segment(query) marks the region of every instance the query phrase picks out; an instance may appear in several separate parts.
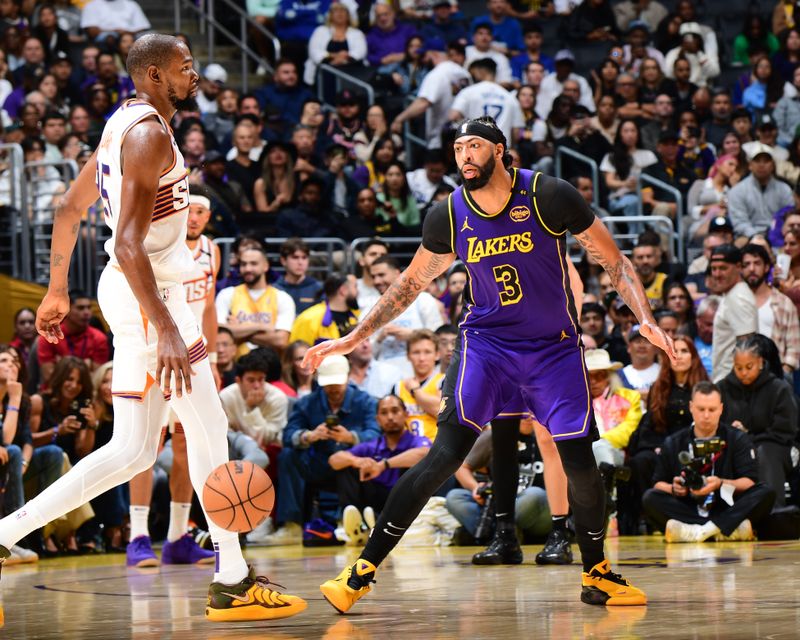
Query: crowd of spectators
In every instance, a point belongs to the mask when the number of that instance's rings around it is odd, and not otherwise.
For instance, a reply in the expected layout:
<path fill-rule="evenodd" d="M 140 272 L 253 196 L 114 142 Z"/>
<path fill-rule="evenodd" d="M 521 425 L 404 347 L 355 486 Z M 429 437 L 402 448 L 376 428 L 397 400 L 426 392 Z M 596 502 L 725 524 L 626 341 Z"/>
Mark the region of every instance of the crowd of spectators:
<path fill-rule="evenodd" d="M 400 0 L 398 4 L 291 0 L 247 2 L 248 13 L 282 40 L 282 58 L 273 60 L 270 42 L 252 30 L 255 45 L 271 63 L 253 69 L 260 84 L 250 93 L 242 93 L 219 62 L 202 66 L 197 111 L 180 111 L 172 124 L 194 189 L 200 189 L 212 203 L 207 236 L 238 238 L 217 277 L 217 368 L 235 451 L 266 466 L 278 489 L 275 516 L 248 537 L 251 543 L 325 542 L 326 526 L 342 525 L 351 540 L 361 539 L 400 473 L 423 456 L 436 434 L 435 419 L 464 301 L 467 270 L 458 263 L 396 319 L 348 357 L 326 362 L 316 378 L 300 366 L 307 346 L 348 333 L 404 268 L 399 245 L 381 238 L 418 237 L 428 209 L 460 184 L 450 142 L 461 119 L 492 115 L 506 136 L 514 166 L 554 173 L 559 146 L 587 156 L 600 168 L 598 185 L 575 159 L 563 158 L 561 171 L 600 215 L 630 218 L 623 241 L 661 327 L 676 339 L 678 361 L 670 364 L 641 336 L 633 313 L 614 292 L 608 276 L 586 255 L 577 264 L 585 288 L 580 319 L 587 347 L 586 361 L 599 437 L 594 454 L 617 484 L 609 482 L 619 532 L 633 534 L 667 524 L 658 511 L 673 462 L 660 459 L 670 438 L 706 437 L 715 428 L 756 451 L 757 461 L 741 473 L 772 493 L 778 509 L 797 502 L 797 396 L 800 360 L 800 42 L 795 3 L 780 1 L 768 17 L 757 3 L 741 16 L 741 34 L 726 43 L 695 2 L 644 0 L 523 3 L 489 0 L 484 11 L 470 15 L 453 0 Z M 106 120 L 135 90 L 124 68 L 128 49 L 151 25 L 135 0 L 92 0 L 83 6 L 12 0 L 0 3 L 0 120 L 3 142 L 21 144 L 27 161 L 87 161 Z M 0 390 L 3 400 L 4 513 L 10 512 L 107 439 L 114 422 L 109 397 L 111 342 L 93 313 L 89 296 L 74 290 L 59 346 L 36 339 L 31 308 L 18 310 L 9 345 L 0 350 Z M 124 548 L 127 497 L 125 489 L 108 492 L 16 548 L 16 556 Z M 3 216 L 25 215 L 44 226 L 66 184 L 53 166 L 39 165 L 27 172 L 29 200 L 20 212 L 7 197 L 12 171 L 6 162 L 1 167 Z M 374 238 L 359 246 L 356 273 L 346 274 L 338 255 L 329 274 L 303 239 Z M 458 519 L 475 529 L 474 470 L 487 464 L 481 450 L 449 485 Z M 319 71 L 324 64 L 366 80 L 376 89 L 374 105 L 352 84 L 336 92 Z M 688 246 L 687 255 L 676 255 L 670 234 L 647 223 L 650 215 L 667 217 Z M 271 264 L 261 240 L 265 237 L 288 238 Z M 689 437 L 701 405 L 720 415 Z M 426 141 L 426 149 L 404 145 L 405 126 Z M 694 536 L 672 525 L 671 539 Z M 547 534 L 539 519 L 524 528 Z M 527 483 L 545 515 L 543 497 Z"/>

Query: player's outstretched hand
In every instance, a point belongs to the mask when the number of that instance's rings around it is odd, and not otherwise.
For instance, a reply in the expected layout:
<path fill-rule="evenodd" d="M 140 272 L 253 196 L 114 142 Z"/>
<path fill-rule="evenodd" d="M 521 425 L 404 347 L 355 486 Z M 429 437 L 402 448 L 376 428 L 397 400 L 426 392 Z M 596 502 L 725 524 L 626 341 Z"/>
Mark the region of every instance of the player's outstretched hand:
<path fill-rule="evenodd" d="M 37 311 L 35 326 L 39 334 L 52 344 L 56 344 L 64 338 L 61 328 L 61 323 L 69 312 L 69 296 L 65 293 L 57 293 L 48 291 Z"/>
<path fill-rule="evenodd" d="M 656 324 L 652 323 L 641 323 L 640 330 L 641 335 L 650 341 L 654 345 L 666 353 L 673 365 L 677 362 L 672 339 Z"/>
<path fill-rule="evenodd" d="M 358 345 L 347 338 L 351 337 L 349 336 L 333 340 L 329 340 L 310 347 L 304 356 L 301 367 L 308 367 L 312 373 L 317 369 L 319 365 L 326 357 L 334 355 L 345 355 L 350 353 Z"/>
<path fill-rule="evenodd" d="M 166 396 L 172 394 L 171 383 L 174 375 L 175 391 L 178 398 L 182 397 L 184 390 L 188 394 L 192 393 L 191 377 L 194 373 L 190 365 L 188 350 L 177 328 L 173 327 L 159 333 L 157 353 L 156 383 L 160 386 Z"/>

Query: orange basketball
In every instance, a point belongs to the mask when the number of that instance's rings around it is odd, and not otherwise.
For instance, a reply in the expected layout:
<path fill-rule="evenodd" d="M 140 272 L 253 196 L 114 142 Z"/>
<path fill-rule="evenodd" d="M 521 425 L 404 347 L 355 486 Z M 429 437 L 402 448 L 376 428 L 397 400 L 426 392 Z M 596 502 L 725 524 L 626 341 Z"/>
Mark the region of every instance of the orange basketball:
<path fill-rule="evenodd" d="M 208 516 L 216 525 L 226 530 L 242 533 L 250 531 L 265 520 L 270 514 L 274 505 L 275 495 L 273 484 L 264 470 L 250 462 L 244 461 L 231 461 L 216 468 L 209 476 L 203 488 L 203 505 Z"/>

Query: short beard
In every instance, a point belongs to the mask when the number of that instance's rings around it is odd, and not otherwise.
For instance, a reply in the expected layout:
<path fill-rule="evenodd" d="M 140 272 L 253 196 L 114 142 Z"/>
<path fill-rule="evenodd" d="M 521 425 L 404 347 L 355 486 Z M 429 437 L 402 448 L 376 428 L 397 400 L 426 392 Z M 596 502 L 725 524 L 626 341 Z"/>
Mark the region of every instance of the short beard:
<path fill-rule="evenodd" d="M 187 239 L 191 241 L 195 241 L 199 239 L 200 236 L 201 238 L 202 232 L 202 231 L 197 233 L 193 235 L 191 232 L 187 231 Z"/>
<path fill-rule="evenodd" d="M 358 301 L 356 297 L 346 297 L 346 305 L 349 310 L 354 311 L 359 310 L 359 305 Z"/>
<path fill-rule="evenodd" d="M 484 166 L 480 166 L 472 164 L 477 170 L 478 174 L 476 177 L 468 179 L 464 177 L 462 169 L 458 171 L 466 189 L 470 191 L 478 190 L 486 186 L 489 182 L 494 172 L 496 164 L 494 156 L 491 156 Z"/>
<path fill-rule="evenodd" d="M 766 279 L 766 275 L 753 280 L 746 278 L 745 280 L 749 287 L 753 291 L 757 290 Z"/>
<path fill-rule="evenodd" d="M 193 98 L 189 92 L 185 98 L 179 99 L 172 85 L 168 85 L 168 98 L 172 106 L 178 111 L 198 111 L 199 107 L 194 96 Z"/>

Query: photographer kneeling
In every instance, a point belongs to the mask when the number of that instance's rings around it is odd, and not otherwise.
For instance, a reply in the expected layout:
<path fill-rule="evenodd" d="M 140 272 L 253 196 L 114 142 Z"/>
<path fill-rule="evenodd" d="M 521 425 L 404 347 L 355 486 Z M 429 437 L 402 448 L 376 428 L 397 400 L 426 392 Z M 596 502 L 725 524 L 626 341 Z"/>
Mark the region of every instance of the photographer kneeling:
<path fill-rule="evenodd" d="M 774 492 L 758 480 L 758 466 L 752 442 L 747 434 L 729 425 L 720 423 L 723 407 L 720 391 L 712 382 L 702 381 L 693 386 L 690 410 L 695 423 L 687 429 L 677 432 L 666 439 L 659 453 L 654 474 L 654 487 L 646 492 L 643 498 L 643 507 L 648 518 L 665 533 L 665 542 L 686 542 L 703 541 L 712 537 L 729 540 L 753 540 L 753 525 L 769 514 L 775 499 Z"/>

